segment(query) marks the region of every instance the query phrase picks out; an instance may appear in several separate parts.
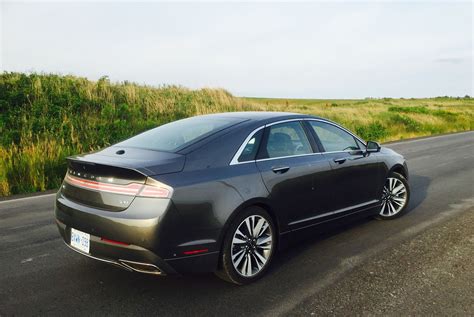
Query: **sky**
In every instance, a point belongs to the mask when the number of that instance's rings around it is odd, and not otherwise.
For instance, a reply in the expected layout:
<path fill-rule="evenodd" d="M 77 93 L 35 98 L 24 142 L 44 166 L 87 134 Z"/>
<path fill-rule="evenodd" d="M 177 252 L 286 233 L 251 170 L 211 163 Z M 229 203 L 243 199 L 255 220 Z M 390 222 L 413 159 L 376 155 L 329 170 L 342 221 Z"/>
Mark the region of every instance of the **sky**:
<path fill-rule="evenodd" d="M 129 81 L 150 85 L 179 85 L 195 89 L 206 87 L 224 88 L 238 96 L 297 98 L 431 97 L 474 95 L 473 80 L 473 2 L 405 2 L 321 2 L 303 3 L 259 2 L 203 3 L 111 2 L 7 2 L 0 0 L 1 37 L 0 71 L 71 74 L 95 80 L 106 75 L 112 81 Z"/>

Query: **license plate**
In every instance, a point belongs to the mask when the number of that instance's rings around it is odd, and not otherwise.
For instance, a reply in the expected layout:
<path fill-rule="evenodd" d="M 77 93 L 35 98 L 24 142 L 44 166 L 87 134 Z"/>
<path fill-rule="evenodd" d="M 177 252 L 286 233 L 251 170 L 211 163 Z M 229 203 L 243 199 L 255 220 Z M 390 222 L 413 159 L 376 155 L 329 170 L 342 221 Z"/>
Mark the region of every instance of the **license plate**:
<path fill-rule="evenodd" d="M 90 247 L 90 235 L 88 234 L 73 228 L 71 228 L 71 246 L 83 252 L 88 253 L 89 253 Z"/>

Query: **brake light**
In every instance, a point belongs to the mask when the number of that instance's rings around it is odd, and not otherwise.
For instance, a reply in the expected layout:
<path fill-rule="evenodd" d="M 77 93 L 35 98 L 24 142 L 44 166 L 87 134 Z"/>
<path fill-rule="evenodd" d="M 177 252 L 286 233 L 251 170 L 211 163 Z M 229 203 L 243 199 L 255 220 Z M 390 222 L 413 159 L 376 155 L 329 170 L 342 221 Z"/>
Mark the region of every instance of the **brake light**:
<path fill-rule="evenodd" d="M 83 179 L 71 176 L 68 173 L 65 178 L 65 180 L 67 183 L 76 187 L 111 193 L 118 194 L 129 195 L 136 196 L 143 186 L 142 184 L 133 183 L 126 185 L 119 185 L 106 183 Z"/>
<path fill-rule="evenodd" d="M 144 185 L 142 191 L 137 195 L 141 197 L 162 198 L 170 198 L 171 196 L 171 189 L 167 186 L 163 184 L 164 186 L 160 187 L 147 185 Z"/>
<path fill-rule="evenodd" d="M 146 182 L 141 191 L 141 192 L 137 195 L 141 197 L 162 198 L 171 198 L 173 192 L 173 188 L 165 184 L 151 178 L 147 178 Z"/>
<path fill-rule="evenodd" d="M 65 178 L 65 182 L 76 187 L 103 192 L 125 195 L 156 198 L 170 198 L 173 191 L 172 187 L 150 178 L 148 178 L 145 184 L 132 183 L 125 185 L 120 185 L 95 181 L 78 178 L 67 174 Z"/>

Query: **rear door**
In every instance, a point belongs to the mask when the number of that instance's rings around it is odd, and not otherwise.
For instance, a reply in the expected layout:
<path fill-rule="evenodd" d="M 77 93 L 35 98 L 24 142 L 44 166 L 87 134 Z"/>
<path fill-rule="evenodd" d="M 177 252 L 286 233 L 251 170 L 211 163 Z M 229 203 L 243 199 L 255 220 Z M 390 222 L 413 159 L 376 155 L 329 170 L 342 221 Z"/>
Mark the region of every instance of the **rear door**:
<path fill-rule="evenodd" d="M 367 205 L 373 204 L 380 197 L 377 197 L 380 180 L 380 176 L 383 172 L 383 168 L 376 155 L 366 153 L 362 143 L 349 133 L 336 125 L 327 122 L 311 120 L 307 122 L 312 131 L 314 132 L 318 143 L 324 150 L 323 155 L 327 158 L 331 165 L 333 172 L 331 176 L 331 181 L 326 184 L 331 187 L 335 197 L 331 207 L 331 211 L 335 211 L 354 208 L 362 208 Z"/>
<path fill-rule="evenodd" d="M 315 206 L 314 202 L 318 196 L 322 200 L 326 198 L 327 193 L 321 185 L 315 183 L 315 173 L 325 175 L 332 170 L 325 157 L 316 152 L 315 145 L 310 143 L 311 138 L 309 138 L 301 121 L 289 121 L 268 126 L 265 130 L 256 163 L 261 173 L 264 182 L 269 192 L 277 212 L 281 215 L 283 232 L 287 229 L 287 225 L 311 217 L 315 211 L 319 211 L 325 208 L 322 204 Z"/>

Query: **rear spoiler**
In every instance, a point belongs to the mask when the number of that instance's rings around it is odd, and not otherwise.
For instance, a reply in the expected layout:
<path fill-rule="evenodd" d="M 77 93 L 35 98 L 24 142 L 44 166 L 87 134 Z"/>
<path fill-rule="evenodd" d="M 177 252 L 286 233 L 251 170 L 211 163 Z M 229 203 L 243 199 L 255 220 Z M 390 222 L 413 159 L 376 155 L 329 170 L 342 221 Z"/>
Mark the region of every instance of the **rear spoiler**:
<path fill-rule="evenodd" d="M 68 171 L 65 177 L 65 182 L 77 188 L 115 194 L 156 198 L 170 198 L 173 192 L 173 188 L 133 169 L 81 161 L 68 158 Z"/>
<path fill-rule="evenodd" d="M 68 169 L 78 173 L 88 174 L 92 177 L 85 177 L 88 178 L 94 177 L 92 179 L 99 177 L 113 177 L 121 179 L 126 179 L 138 181 L 147 179 L 147 174 L 142 171 L 132 168 L 128 166 L 118 166 L 92 162 L 75 157 L 69 157 L 65 160 L 67 160 Z"/>
<path fill-rule="evenodd" d="M 73 156 L 67 158 L 68 164 L 80 164 L 88 166 L 100 165 L 106 167 L 114 167 L 134 171 L 145 176 L 152 176 L 162 174 L 172 173 L 181 171 L 184 167 L 185 161 L 185 156 L 181 154 L 159 151 L 150 150 L 135 148 L 128 148 L 112 146 L 95 152 Z"/>

